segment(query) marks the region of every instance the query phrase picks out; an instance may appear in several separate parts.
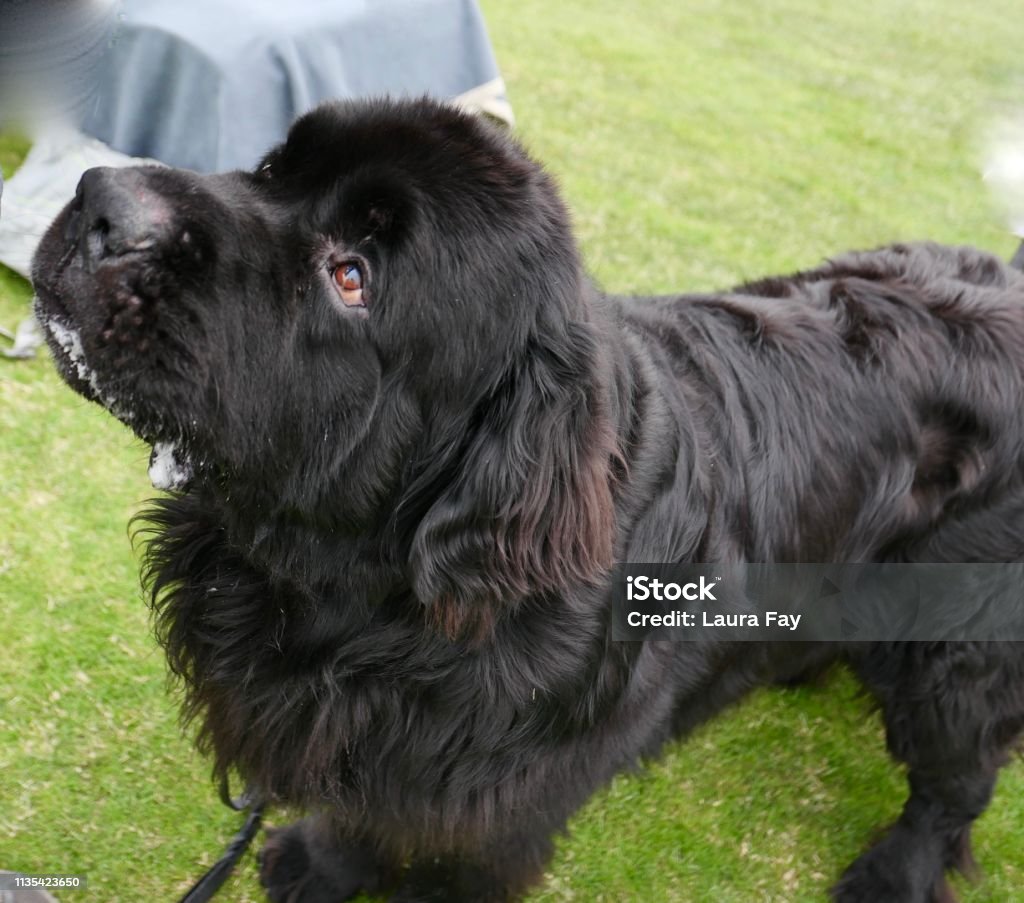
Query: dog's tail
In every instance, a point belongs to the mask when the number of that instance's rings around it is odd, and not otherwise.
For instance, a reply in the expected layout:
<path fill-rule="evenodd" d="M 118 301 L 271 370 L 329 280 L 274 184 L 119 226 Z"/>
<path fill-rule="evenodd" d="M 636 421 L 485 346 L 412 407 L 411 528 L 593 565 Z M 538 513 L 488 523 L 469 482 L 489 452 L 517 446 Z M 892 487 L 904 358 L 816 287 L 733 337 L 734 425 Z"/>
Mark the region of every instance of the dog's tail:
<path fill-rule="evenodd" d="M 993 197 L 1005 217 L 1011 232 L 1022 241 L 1010 262 L 1013 267 L 1024 271 L 1024 116 L 1009 120 L 1004 120 L 991 130 L 984 152 L 984 179 L 989 186 Z"/>

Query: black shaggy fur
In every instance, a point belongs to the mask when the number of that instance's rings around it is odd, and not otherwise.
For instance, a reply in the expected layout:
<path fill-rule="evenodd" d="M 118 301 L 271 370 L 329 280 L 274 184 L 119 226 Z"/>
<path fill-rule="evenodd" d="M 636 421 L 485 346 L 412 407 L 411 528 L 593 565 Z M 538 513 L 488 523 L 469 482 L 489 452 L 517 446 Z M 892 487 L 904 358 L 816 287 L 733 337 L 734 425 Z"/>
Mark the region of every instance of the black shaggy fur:
<path fill-rule="evenodd" d="M 160 637 L 217 773 L 234 767 L 270 798 L 309 809 L 311 817 L 269 837 L 261 874 L 272 901 L 336 901 L 363 889 L 399 900 L 513 900 L 541 878 L 554 836 L 594 790 L 756 687 L 844 659 L 881 705 L 892 754 L 908 766 L 910 797 L 894 826 L 838 879 L 836 901 L 928 903 L 949 897 L 945 871 L 967 863 L 970 823 L 986 808 L 1001 764 L 1024 726 L 1024 653 L 1017 644 L 618 644 L 610 639 L 609 569 L 614 561 L 1018 561 L 1024 559 L 1024 277 L 983 251 L 918 244 L 844 255 L 817 269 L 709 295 L 625 299 L 600 293 L 583 273 L 566 212 L 551 181 L 511 138 L 478 120 L 429 101 L 326 106 L 304 117 L 257 171 L 205 177 L 172 169 L 92 170 L 46 237 L 34 266 L 39 312 L 64 378 L 160 448 L 172 443 L 185 475 L 149 512 L 147 573 Z M 363 306 L 344 304 L 331 276 L 350 263 L 361 268 Z"/>

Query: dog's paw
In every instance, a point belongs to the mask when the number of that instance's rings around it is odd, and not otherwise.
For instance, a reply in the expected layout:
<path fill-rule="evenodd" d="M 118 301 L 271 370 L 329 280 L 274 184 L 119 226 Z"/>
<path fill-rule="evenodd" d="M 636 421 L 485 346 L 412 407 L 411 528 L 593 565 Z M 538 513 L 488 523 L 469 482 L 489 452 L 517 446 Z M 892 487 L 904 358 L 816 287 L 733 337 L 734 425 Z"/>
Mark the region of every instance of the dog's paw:
<path fill-rule="evenodd" d="M 898 882 L 875 876 L 869 877 L 845 875 L 832 889 L 831 895 L 834 903 L 958 903 L 958 898 L 949 883 L 943 879 L 933 885 L 931 889 L 922 893 L 910 887 L 904 882 Z"/>
<path fill-rule="evenodd" d="M 831 891 L 833 903 L 956 903 L 957 898 L 945 880 L 940 858 L 929 844 L 915 843 L 916 838 L 897 828 L 850 865 Z"/>
<path fill-rule="evenodd" d="M 260 882 L 272 903 L 294 903 L 305 898 L 302 893 L 310 881 L 316 879 L 311 870 L 311 863 L 300 832 L 293 827 L 283 829 L 272 829 L 267 832 L 267 840 L 259 854 L 259 872 Z"/>
<path fill-rule="evenodd" d="M 287 827 L 267 830 L 267 839 L 259 855 L 260 881 L 271 903 L 337 903 L 351 898 L 364 889 L 374 889 L 379 881 L 374 860 L 365 850 L 332 842 L 315 820 L 305 819 Z"/>

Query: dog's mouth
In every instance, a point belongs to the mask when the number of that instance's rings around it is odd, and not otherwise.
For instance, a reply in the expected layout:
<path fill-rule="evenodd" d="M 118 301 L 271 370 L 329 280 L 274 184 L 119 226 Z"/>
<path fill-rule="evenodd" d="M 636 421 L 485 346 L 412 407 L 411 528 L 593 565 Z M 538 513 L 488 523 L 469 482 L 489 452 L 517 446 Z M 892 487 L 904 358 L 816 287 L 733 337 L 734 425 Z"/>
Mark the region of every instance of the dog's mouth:
<path fill-rule="evenodd" d="M 91 365 L 87 356 L 80 331 L 55 297 L 39 293 L 35 302 L 36 314 L 42 325 L 61 376 L 70 386 L 85 397 L 99 404 L 152 445 L 149 466 L 149 477 L 154 488 L 165 491 L 185 491 L 191 483 L 195 469 L 183 441 L 158 438 L 159 430 L 151 427 L 152 418 L 141 418 L 130 398 L 122 400 L 114 391 L 107 388 L 98 370 Z"/>

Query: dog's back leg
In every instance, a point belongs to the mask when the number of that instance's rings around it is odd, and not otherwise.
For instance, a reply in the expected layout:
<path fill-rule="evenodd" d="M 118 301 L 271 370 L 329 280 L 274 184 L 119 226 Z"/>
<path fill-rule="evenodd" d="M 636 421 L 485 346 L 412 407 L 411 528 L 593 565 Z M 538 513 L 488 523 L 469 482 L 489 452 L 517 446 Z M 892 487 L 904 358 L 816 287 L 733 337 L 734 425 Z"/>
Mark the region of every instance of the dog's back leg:
<path fill-rule="evenodd" d="M 956 899 L 945 879 L 947 869 L 970 869 L 970 826 L 989 804 L 999 769 L 1024 727 L 1024 644 L 1004 643 L 874 643 L 851 657 L 851 664 L 881 705 L 890 753 L 908 766 L 910 794 L 901 815 L 885 836 L 848 868 L 832 892 L 839 903 L 874 903 L 893 900 L 902 903 L 937 903 Z"/>

